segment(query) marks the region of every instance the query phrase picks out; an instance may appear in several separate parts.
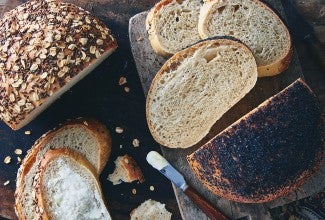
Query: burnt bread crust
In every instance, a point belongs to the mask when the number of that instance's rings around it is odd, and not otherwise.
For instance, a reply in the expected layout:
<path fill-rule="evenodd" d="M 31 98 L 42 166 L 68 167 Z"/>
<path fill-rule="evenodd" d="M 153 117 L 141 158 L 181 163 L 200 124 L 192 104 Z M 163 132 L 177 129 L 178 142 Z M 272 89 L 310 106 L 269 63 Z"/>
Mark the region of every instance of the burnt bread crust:
<path fill-rule="evenodd" d="M 101 62 L 117 48 L 117 43 L 110 31 L 102 22 L 83 9 L 72 4 L 54 0 L 31 0 L 6 13 L 0 20 L 0 118 L 9 125 L 12 129 L 16 130 L 27 124 L 56 99 L 74 84 L 87 74 Z"/>
<path fill-rule="evenodd" d="M 281 92 L 262 103 L 259 107 L 253 110 L 226 129 L 187 158 L 190 166 L 198 177 L 208 189 L 217 195 L 234 201 L 246 203 L 260 203 L 269 201 L 286 194 L 296 189 L 301 185 L 320 168 L 325 149 L 321 143 L 319 126 L 320 118 L 320 108 L 317 98 L 308 86 L 300 79 L 299 79 Z"/>

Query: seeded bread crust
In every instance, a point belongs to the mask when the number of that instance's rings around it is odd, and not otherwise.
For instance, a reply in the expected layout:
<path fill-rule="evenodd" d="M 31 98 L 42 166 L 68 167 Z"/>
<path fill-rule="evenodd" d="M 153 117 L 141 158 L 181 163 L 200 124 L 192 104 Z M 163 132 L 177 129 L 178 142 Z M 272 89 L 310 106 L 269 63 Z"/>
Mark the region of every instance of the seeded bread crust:
<path fill-rule="evenodd" d="M 14 130 L 21 128 L 32 120 L 56 99 L 78 81 L 84 77 L 117 48 L 117 43 L 110 31 L 103 23 L 86 11 L 72 4 L 54 0 L 33 0 L 25 3 L 6 13 L 0 21 L 0 118 Z"/>
<path fill-rule="evenodd" d="M 98 121 L 94 119 L 88 119 L 81 118 L 69 121 L 46 133 L 36 141 L 32 148 L 28 152 L 26 156 L 23 160 L 17 174 L 16 184 L 15 199 L 15 210 L 17 215 L 19 219 L 26 219 L 26 216 L 24 214 L 23 194 L 26 174 L 27 176 L 30 170 L 35 163 L 37 163 L 37 159 L 39 153 L 44 147 L 46 143 L 54 137 L 55 137 L 56 133 L 60 133 L 61 131 L 69 129 L 71 127 L 77 127 L 81 126 L 87 129 L 98 141 L 100 148 L 97 153 L 99 153 L 98 158 L 100 158 L 96 167 L 95 168 L 97 173 L 100 174 L 104 168 L 109 158 L 111 151 L 111 138 L 108 129 L 103 124 Z"/>
<path fill-rule="evenodd" d="M 265 4 L 258 0 L 249 0 L 253 3 L 258 5 L 270 12 L 273 16 L 280 24 L 283 28 L 288 39 L 288 44 L 283 46 L 287 47 L 286 48 L 286 53 L 280 57 L 274 62 L 267 65 L 258 65 L 258 71 L 259 77 L 263 77 L 272 76 L 279 74 L 284 71 L 288 68 L 291 61 L 292 56 L 293 52 L 292 44 L 292 40 L 289 32 L 285 25 L 275 12 Z M 199 20 L 198 29 L 200 36 L 204 39 L 210 37 L 207 29 L 209 25 L 208 23 L 209 17 L 213 14 L 214 8 L 225 5 L 230 4 L 237 1 L 229 0 L 207 0 L 201 8 Z M 264 28 L 268 28 L 267 26 Z"/>
<path fill-rule="evenodd" d="M 107 210 L 107 205 L 104 199 L 99 182 L 98 176 L 99 176 L 94 167 L 80 154 L 70 149 L 62 148 L 58 149 L 51 150 L 47 152 L 39 163 L 37 171 L 34 180 L 35 200 L 37 204 L 35 212 L 36 212 L 36 219 L 43 220 L 48 220 L 52 218 L 46 207 L 46 199 L 44 193 L 44 187 L 42 183 L 43 174 L 48 164 L 53 160 L 59 157 L 67 157 L 73 160 L 82 166 L 89 171 L 96 180 L 96 187 L 101 196 L 102 200 Z M 50 199 L 52 198 L 47 198 Z"/>
<path fill-rule="evenodd" d="M 301 78 L 281 92 L 262 103 L 260 106 L 241 118 L 203 146 L 187 157 L 190 166 L 200 181 L 212 192 L 217 195 L 233 201 L 245 203 L 261 203 L 270 201 L 286 194 L 298 188 L 311 176 L 319 170 L 324 156 L 324 150 L 320 140 L 319 122 L 320 110 L 318 101 L 314 94 Z"/>

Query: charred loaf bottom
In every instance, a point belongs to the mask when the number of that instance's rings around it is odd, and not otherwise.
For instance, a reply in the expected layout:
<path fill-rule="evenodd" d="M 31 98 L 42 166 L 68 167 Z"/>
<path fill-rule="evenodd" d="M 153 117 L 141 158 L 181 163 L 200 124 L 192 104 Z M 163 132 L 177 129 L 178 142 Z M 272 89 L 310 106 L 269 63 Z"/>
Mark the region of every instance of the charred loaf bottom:
<path fill-rule="evenodd" d="M 248 203 L 257 203 L 266 202 L 288 193 L 296 189 L 301 185 L 320 168 L 325 150 L 321 144 L 319 124 L 320 120 L 320 109 L 317 99 L 310 89 L 300 78 L 284 90 L 266 101 L 236 122 L 188 157 L 188 162 L 195 173 L 208 189 L 217 195 L 234 201 Z"/>

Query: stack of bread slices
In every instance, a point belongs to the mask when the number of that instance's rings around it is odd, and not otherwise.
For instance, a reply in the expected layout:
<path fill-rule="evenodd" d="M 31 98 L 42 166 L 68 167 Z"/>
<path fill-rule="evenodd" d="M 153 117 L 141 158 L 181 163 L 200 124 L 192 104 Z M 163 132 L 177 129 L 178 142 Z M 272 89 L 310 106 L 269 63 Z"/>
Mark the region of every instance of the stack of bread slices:
<path fill-rule="evenodd" d="M 105 126 L 99 122 L 93 119 L 78 119 L 66 123 L 51 131 L 42 136 L 33 146 L 22 163 L 17 175 L 17 180 L 15 196 L 16 202 L 15 207 L 17 216 L 20 219 L 111 219 L 102 195 L 101 189 L 98 177 L 108 160 L 111 149 L 111 140 L 109 132 Z"/>
<path fill-rule="evenodd" d="M 203 2 L 199 0 L 162 0 L 147 13 L 146 27 L 152 48 L 161 56 L 171 56 L 154 77 L 147 96 L 146 111 L 148 126 L 155 140 L 162 145 L 171 148 L 187 148 L 196 144 L 208 134 L 212 126 L 231 108 L 238 102 L 254 87 L 258 77 L 277 75 L 288 68 L 292 54 L 291 38 L 288 30 L 279 17 L 266 5 L 258 0 L 207 0 Z M 229 127 L 188 157 L 189 164 L 199 179 L 216 195 L 240 202 L 256 203 L 269 201 L 287 193 L 302 185 L 306 179 L 319 169 L 324 150 L 320 143 L 318 124 L 320 113 L 316 97 L 302 79 L 298 80 Z"/>

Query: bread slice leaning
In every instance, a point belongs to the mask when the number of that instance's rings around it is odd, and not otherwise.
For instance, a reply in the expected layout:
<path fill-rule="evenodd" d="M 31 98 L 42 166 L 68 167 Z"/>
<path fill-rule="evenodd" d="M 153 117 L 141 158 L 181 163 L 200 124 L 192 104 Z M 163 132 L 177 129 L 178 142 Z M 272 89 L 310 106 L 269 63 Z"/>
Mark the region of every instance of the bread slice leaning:
<path fill-rule="evenodd" d="M 324 155 L 324 145 L 321 141 L 321 132 L 319 128 L 320 116 L 320 107 L 317 99 L 309 87 L 301 79 L 298 80 L 282 91 L 269 99 L 231 125 L 187 158 L 190 166 L 198 177 L 210 191 L 219 196 L 239 202 L 248 203 L 258 203 L 267 202 L 284 195 L 296 189 L 300 186 L 319 169 Z"/>
<path fill-rule="evenodd" d="M 44 156 L 40 162 L 35 179 L 35 197 L 38 202 L 38 205 L 36 209 L 36 219 L 44 219 L 59 220 L 63 219 L 76 220 L 83 220 L 93 219 L 110 220 L 111 218 L 103 198 L 98 178 L 98 174 L 92 165 L 80 154 L 70 149 L 64 148 L 61 149 L 49 150 Z"/>
<path fill-rule="evenodd" d="M 65 147 L 64 148 L 72 149 L 82 154 L 94 167 L 98 175 L 102 171 L 108 160 L 111 150 L 111 140 L 109 132 L 103 124 L 93 119 L 84 119 L 80 119 L 74 120 L 66 123 L 53 130 L 46 133 L 40 139 L 36 141 L 34 145 L 30 150 L 23 161 L 18 171 L 17 175 L 15 197 L 15 207 L 16 213 L 19 219 L 31 220 L 35 218 L 35 204 L 32 197 L 33 181 L 37 167 L 36 166 L 40 160 L 48 150 Z"/>
<path fill-rule="evenodd" d="M 259 77 L 272 76 L 280 73 L 287 69 L 290 63 L 292 55 L 292 51 L 291 38 L 288 30 L 279 17 L 267 6 L 259 0 L 210 0 L 205 2 L 200 11 L 199 23 L 198 26 L 199 34 L 203 39 L 216 36 L 231 36 L 239 39 L 247 45 L 252 51 L 255 57 L 258 67 L 258 71 Z"/>
<path fill-rule="evenodd" d="M 201 0 L 162 0 L 154 6 L 150 11 L 147 16 L 146 23 L 146 28 L 148 32 L 150 42 L 154 50 L 159 54 L 165 56 L 173 55 L 175 53 L 200 40 L 197 28 L 201 4 Z"/>
<path fill-rule="evenodd" d="M 243 44 L 233 39 L 215 39 L 201 42 L 177 53 L 166 62 L 158 72 L 153 80 L 147 96 L 146 105 L 146 116 L 150 131 L 156 141 L 164 146 L 172 148 L 187 148 L 197 143 L 205 136 L 216 121 L 226 112 L 249 92 L 255 85 L 257 78 L 257 68 L 255 60 L 251 51 Z"/>

